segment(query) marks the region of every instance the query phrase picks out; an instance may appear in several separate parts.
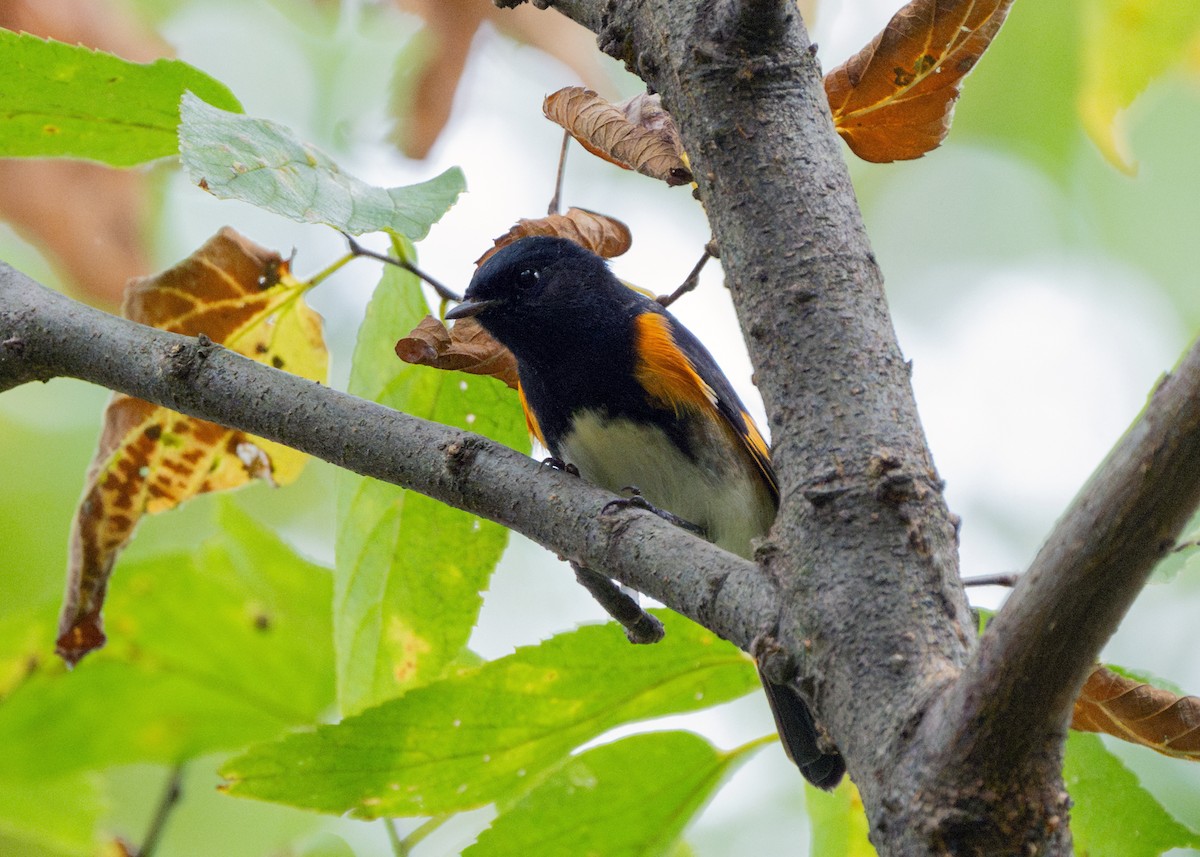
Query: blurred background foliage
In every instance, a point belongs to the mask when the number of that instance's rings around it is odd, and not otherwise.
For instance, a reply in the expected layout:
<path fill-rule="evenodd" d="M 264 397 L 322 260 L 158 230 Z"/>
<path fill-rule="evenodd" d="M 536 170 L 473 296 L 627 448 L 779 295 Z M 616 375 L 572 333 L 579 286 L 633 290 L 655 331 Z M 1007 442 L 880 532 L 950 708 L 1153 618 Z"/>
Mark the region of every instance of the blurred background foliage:
<path fill-rule="evenodd" d="M 1200 175 L 1193 150 L 1200 135 L 1200 21 L 1172 2 L 1017 2 L 1004 31 L 966 84 L 948 143 L 919 161 L 888 165 L 850 164 L 933 450 L 954 511 L 962 516 L 963 574 L 1021 570 L 1056 517 L 1140 409 L 1153 386 L 1200 328 Z M 78 669 L 75 694 L 47 695 L 25 712 L 16 693 L 0 705 L 0 854 L 95 854 L 96 832 L 139 842 L 148 826 L 175 758 L 224 751 L 333 712 L 328 597 L 335 522 L 333 467 L 313 461 L 297 485 L 278 492 L 259 484 L 225 498 L 204 497 L 143 525 L 114 578 L 107 622 L 128 632 Z M 595 51 L 592 36 L 530 6 L 502 15 L 486 0 L 398 0 L 397 4 L 280 0 L 0 1 L 0 25 L 106 48 L 140 61 L 169 52 L 229 84 L 250 113 L 285 123 L 375 185 L 408 184 L 460 164 L 470 190 L 420 247 L 422 266 L 449 285 L 465 285 L 476 257 L 517 218 L 541 215 L 552 192 L 560 132 L 540 115 L 544 94 L 580 81 L 613 96 L 636 92 L 639 83 Z M 220 202 L 192 188 L 172 162 L 119 173 L 80 163 L 0 161 L 0 257 L 44 283 L 111 310 L 126 278 L 170 266 L 227 222 L 259 244 L 295 254 L 297 274 L 312 274 L 342 254 L 341 240 L 332 230 L 290 223 L 239 203 Z M 0 396 L 0 697 L 62 672 L 51 653 L 70 523 L 108 394 L 76 381 L 57 380 Z M 185 769 L 183 800 L 170 821 L 159 855 L 326 855 L 389 853 L 382 827 L 224 797 L 214 791 L 216 758 L 204 754 Z M 633 228 L 634 248 L 614 264 L 618 275 L 662 293 L 682 281 L 709 236 L 702 211 L 688 194 L 605 165 L 573 150 L 564 201 L 620 217 Z M 749 760 L 686 836 L 697 855 L 796 852 L 807 838 L 803 788 L 782 754 L 769 751 Z M 488 590 L 471 648 L 489 658 L 600 615 L 563 564 L 515 537 Z M 1200 571 L 1186 563 L 1168 581 L 1148 587 L 1105 654 L 1107 660 L 1167 677 L 1186 691 L 1200 692 L 1193 626 Z M 756 402 L 749 365 L 717 264 L 677 312 L 712 349 L 745 398 Z M 314 293 L 313 304 L 327 319 L 335 386 L 346 387 L 354 338 L 379 272 L 358 261 Z M 896 10 L 893 3 L 823 0 L 803 5 L 827 70 L 864 44 Z M 1200 768 L 1103 739 L 1149 791 L 1183 823 L 1200 829 Z M 255 645 L 253 625 L 214 625 L 235 579 L 309 632 L 314 644 L 294 653 Z M 748 697 L 682 723 L 731 748 L 771 731 L 766 706 Z M 212 694 L 213 721 L 238 723 L 233 732 L 174 716 L 170 700 L 200 690 Z M 424 841 L 422 853 L 455 853 L 471 840 L 469 827 L 450 827 Z M 183 674 L 170 666 L 180 646 L 201 649 L 207 672 Z M 297 685 L 280 680 L 301 667 L 319 680 Z M 1004 593 L 984 590 L 971 595 L 993 607 Z M 264 693 L 240 700 L 229 694 L 256 684 Z"/>

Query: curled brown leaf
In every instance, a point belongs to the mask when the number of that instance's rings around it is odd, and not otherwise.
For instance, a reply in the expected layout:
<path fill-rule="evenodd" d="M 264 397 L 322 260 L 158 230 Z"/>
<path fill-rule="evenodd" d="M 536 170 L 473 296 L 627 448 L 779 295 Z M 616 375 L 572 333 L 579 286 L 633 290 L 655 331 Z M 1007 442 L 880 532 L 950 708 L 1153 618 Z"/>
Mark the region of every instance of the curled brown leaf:
<path fill-rule="evenodd" d="M 521 219 L 506 234 L 494 240 L 494 246 L 475 261 L 478 267 L 499 249 L 522 238 L 534 236 L 551 236 L 564 238 L 573 241 L 605 258 L 613 258 L 626 252 L 632 244 L 632 237 L 629 228 L 617 219 L 583 209 L 572 207 L 564 214 L 553 214 L 533 219 Z"/>
<path fill-rule="evenodd" d="M 692 177 L 674 121 L 662 107 L 659 96 L 642 93 L 618 104 L 612 104 L 590 89 L 576 86 L 565 88 L 546 96 L 542 109 L 548 118 L 560 125 L 591 153 L 619 166 L 662 180 L 673 186 L 690 183 Z"/>
<path fill-rule="evenodd" d="M 1151 749 L 1168 756 L 1200 761 L 1200 697 L 1182 695 L 1121 675 L 1102 665 L 1097 665 L 1087 680 L 1075 704 L 1071 728 L 1080 731 L 1102 732 Z"/>
<path fill-rule="evenodd" d="M 917 158 L 939 146 L 948 132 L 962 79 L 976 64 L 1001 27 L 1013 0 L 914 0 L 900 10 L 872 42 L 824 77 L 825 88 L 836 128 L 853 152 L 866 161 L 883 162 Z"/>
<path fill-rule="evenodd" d="M 426 316 L 414 330 L 396 343 L 395 349 L 398 356 L 407 363 L 495 377 L 514 389 L 518 386 L 517 364 L 510 351 L 489 335 L 474 318 L 459 319 L 450 329 L 433 316 Z"/>

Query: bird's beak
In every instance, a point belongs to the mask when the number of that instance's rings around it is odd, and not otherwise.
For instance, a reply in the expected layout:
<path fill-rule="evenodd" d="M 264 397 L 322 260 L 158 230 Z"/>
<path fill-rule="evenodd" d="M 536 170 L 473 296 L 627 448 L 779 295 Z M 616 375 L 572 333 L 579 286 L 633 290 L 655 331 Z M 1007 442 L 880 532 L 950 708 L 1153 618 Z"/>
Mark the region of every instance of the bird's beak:
<path fill-rule="evenodd" d="M 469 300 L 469 298 L 445 313 L 445 318 L 451 320 L 473 317 L 476 316 L 488 308 L 499 302 L 496 300 Z"/>

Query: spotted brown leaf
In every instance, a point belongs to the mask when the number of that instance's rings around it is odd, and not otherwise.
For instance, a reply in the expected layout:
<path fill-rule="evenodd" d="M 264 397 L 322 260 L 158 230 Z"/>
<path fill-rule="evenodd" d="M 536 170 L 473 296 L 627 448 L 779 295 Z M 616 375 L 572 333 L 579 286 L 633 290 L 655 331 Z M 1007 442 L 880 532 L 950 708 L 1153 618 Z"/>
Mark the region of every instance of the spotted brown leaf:
<path fill-rule="evenodd" d="M 60 619 L 57 653 L 72 664 L 105 642 L 100 612 L 115 559 L 131 537 L 143 514 L 163 512 L 198 494 L 237 487 L 255 478 L 282 484 L 297 478 L 306 457 L 286 447 L 205 421 L 194 419 L 133 397 L 116 394 L 106 410 L 97 451 L 89 470 L 70 539 L 67 591 Z M 131 281 L 122 312 L 132 320 L 184 335 L 201 335 L 255 360 L 322 382 L 326 381 L 328 362 L 320 317 L 302 302 L 306 285 L 293 278 L 286 260 L 225 228 L 184 261 L 157 276 Z"/>
<path fill-rule="evenodd" d="M 897 13 L 871 43 L 825 76 L 825 88 L 836 128 L 853 152 L 866 161 L 885 162 L 917 158 L 939 146 L 947 134 L 963 77 L 974 67 L 1002 25 L 1013 0 L 914 0 Z"/>

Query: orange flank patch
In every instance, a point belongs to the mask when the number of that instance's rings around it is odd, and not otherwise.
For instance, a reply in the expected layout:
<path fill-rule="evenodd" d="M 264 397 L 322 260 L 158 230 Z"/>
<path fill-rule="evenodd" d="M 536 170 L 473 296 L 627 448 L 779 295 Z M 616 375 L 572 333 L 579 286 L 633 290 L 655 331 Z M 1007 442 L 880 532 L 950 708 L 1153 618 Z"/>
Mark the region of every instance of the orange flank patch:
<path fill-rule="evenodd" d="M 744 410 L 740 412 L 743 423 L 743 431 L 739 434 L 769 485 L 773 494 L 778 498 L 778 486 L 771 463 L 770 449 L 750 415 Z"/>
<path fill-rule="evenodd" d="M 518 383 L 517 388 L 519 399 L 525 418 L 528 431 L 543 447 L 548 447 L 536 418 L 527 401 L 523 388 Z"/>
<path fill-rule="evenodd" d="M 687 356 L 678 348 L 670 329 L 668 317 L 652 312 L 645 312 L 635 318 L 635 339 L 638 362 L 635 372 L 638 380 L 650 395 L 664 405 L 679 413 L 686 408 L 702 409 L 715 407 L 715 393 L 695 370 Z"/>

